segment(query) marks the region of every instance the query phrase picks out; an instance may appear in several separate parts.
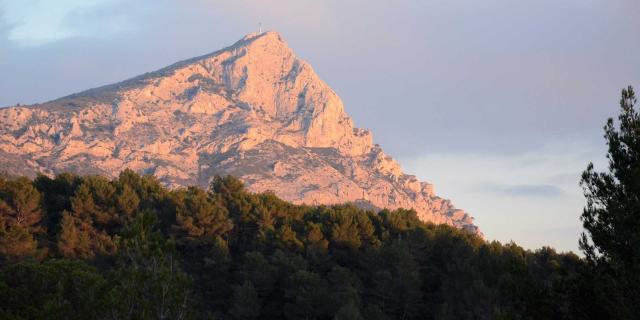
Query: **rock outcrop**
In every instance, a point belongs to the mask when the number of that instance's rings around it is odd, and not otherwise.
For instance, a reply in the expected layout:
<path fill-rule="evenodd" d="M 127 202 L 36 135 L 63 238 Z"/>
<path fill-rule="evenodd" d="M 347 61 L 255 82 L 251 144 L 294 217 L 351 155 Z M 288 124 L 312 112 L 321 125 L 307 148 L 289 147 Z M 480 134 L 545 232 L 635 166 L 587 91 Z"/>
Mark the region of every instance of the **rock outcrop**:
<path fill-rule="evenodd" d="M 0 170 L 32 176 L 39 172 L 51 174 L 67 171 L 83 174 L 99 174 L 114 176 L 127 167 L 146 174 L 153 174 L 169 186 L 199 185 L 206 187 L 214 175 L 231 174 L 241 178 L 252 191 L 272 190 L 279 196 L 294 203 L 325 204 L 348 202 L 379 208 L 414 208 L 423 220 L 453 225 L 478 233 L 471 217 L 448 200 L 437 197 L 431 184 L 419 181 L 413 176 L 404 174 L 398 164 L 373 143 L 370 131 L 356 128 L 336 93 L 316 75 L 311 65 L 297 58 L 278 33 L 250 34 L 230 47 L 207 55 L 180 62 L 166 68 L 119 83 L 86 91 L 42 104 L 0 109 Z"/>

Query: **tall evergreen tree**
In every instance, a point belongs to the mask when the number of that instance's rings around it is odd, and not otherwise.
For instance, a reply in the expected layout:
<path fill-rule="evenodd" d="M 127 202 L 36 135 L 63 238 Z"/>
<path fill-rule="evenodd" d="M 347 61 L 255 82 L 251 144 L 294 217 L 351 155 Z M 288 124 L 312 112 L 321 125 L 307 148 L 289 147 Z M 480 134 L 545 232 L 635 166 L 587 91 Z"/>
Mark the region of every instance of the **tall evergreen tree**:
<path fill-rule="evenodd" d="M 580 241 L 580 246 L 588 260 L 596 270 L 596 285 L 602 299 L 602 306 L 615 318 L 632 318 L 640 315 L 640 116 L 635 108 L 637 101 L 633 88 L 629 87 L 622 91 L 620 102 L 619 127 L 615 126 L 614 121 L 610 118 L 604 128 L 608 149 L 608 172 L 597 172 L 591 162 L 583 174 L 581 182 L 587 202 L 582 215 L 582 219 L 585 230 Z"/>
<path fill-rule="evenodd" d="M 41 202 L 41 195 L 33 185 L 31 181 L 26 178 L 21 178 L 14 180 L 4 180 L 0 181 L 0 254 L 16 257 L 35 254 L 37 246 L 37 242 L 35 236 L 42 233 L 43 229 L 40 223 L 42 217 Z"/>

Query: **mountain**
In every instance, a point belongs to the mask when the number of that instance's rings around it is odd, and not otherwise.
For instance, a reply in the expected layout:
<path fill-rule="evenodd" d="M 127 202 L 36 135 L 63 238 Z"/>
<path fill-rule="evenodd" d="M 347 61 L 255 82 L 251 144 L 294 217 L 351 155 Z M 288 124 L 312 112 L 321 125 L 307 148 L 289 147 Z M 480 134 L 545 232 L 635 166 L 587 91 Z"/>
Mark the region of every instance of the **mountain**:
<path fill-rule="evenodd" d="M 89 90 L 41 104 L 0 108 L 0 170 L 13 174 L 33 176 L 40 172 L 50 175 L 66 171 L 81 174 L 100 174 L 112 176 L 127 168 L 146 174 L 152 174 L 168 186 L 207 185 L 214 176 L 230 174 L 242 179 L 251 191 L 272 191 L 279 196 L 294 203 L 323 204 L 350 202 L 373 208 L 414 208 L 422 220 L 453 225 L 479 234 L 469 214 L 454 207 L 450 201 L 436 196 L 432 185 L 403 173 L 399 165 L 372 141 L 371 131 L 354 127 L 337 94 L 318 77 L 309 64 L 297 58 L 278 33 L 268 32 L 248 35 L 230 47 L 213 53 L 183 61 L 162 69 L 115 84 Z"/>

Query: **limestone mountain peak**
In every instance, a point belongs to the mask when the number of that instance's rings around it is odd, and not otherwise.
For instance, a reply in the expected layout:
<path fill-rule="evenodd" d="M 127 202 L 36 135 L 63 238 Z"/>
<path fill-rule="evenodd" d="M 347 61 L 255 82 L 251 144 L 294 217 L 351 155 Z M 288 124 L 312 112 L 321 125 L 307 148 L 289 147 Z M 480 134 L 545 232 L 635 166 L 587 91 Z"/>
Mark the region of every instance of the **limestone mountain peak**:
<path fill-rule="evenodd" d="M 349 201 L 379 208 L 413 207 L 424 220 L 447 223 L 477 231 L 469 214 L 454 208 L 450 201 L 437 197 L 431 185 L 403 173 L 399 165 L 374 144 L 369 130 L 355 128 L 339 97 L 314 71 L 308 63 L 298 58 L 278 32 L 248 34 L 230 47 L 118 83 L 90 90 L 38 105 L 0 109 L 0 170 L 30 175 L 40 172 L 51 174 L 66 171 L 115 175 L 126 168 L 154 175 L 168 185 L 207 185 L 215 174 L 232 174 L 240 178 L 254 191 L 272 190 L 278 195 L 295 203 L 325 204 Z"/>

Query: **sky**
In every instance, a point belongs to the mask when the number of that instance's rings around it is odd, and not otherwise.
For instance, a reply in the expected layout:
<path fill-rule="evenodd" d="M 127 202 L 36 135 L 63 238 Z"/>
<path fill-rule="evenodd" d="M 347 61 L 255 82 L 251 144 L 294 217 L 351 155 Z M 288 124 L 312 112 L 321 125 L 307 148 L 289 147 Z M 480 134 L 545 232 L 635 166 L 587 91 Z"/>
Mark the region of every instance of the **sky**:
<path fill-rule="evenodd" d="M 640 86 L 640 2 L 636 0 L 601 1 L 589 0 L 460 1 L 456 0 L 269 0 L 0 0 L 0 106 L 42 102 L 83 90 L 116 82 L 230 45 L 259 27 L 279 32 L 302 59 L 309 61 L 319 75 L 339 94 L 357 126 L 372 129 L 375 142 L 402 164 L 404 171 L 434 184 L 438 194 L 471 214 L 488 240 L 513 241 L 529 249 L 551 246 L 563 251 L 578 251 L 577 240 L 582 228 L 579 217 L 585 203 L 579 183 L 580 174 L 591 160 L 599 169 L 606 169 L 605 147 L 602 128 L 607 118 L 617 115 L 620 90 L 628 85 Z"/>

